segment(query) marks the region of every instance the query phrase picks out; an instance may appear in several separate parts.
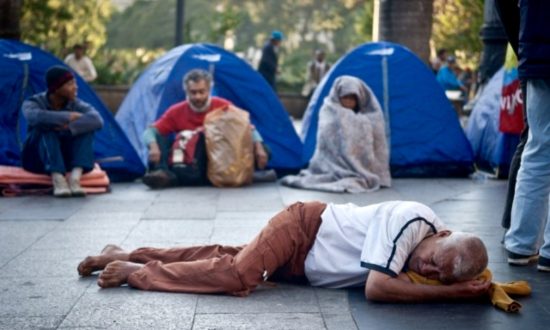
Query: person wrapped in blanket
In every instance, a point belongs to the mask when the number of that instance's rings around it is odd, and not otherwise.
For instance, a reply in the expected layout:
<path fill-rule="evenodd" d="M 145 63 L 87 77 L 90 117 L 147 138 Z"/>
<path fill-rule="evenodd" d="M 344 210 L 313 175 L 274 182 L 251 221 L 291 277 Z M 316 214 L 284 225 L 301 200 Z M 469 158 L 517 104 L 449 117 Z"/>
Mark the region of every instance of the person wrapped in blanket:
<path fill-rule="evenodd" d="M 298 175 L 285 176 L 282 180 L 282 184 L 292 187 L 333 192 L 344 192 L 357 193 L 376 190 L 382 187 L 389 187 L 391 183 L 391 177 L 389 167 L 389 153 L 385 133 L 385 121 L 378 101 L 369 87 L 360 79 L 350 76 L 342 76 L 336 79 L 319 112 L 319 122 L 316 149 L 307 169 L 302 170 Z"/>
<path fill-rule="evenodd" d="M 92 170 L 94 166 L 94 157 L 93 148 L 94 132 L 103 127 L 103 120 L 95 108 L 89 104 L 77 98 L 77 87 L 74 75 L 70 70 L 62 66 L 52 66 L 46 73 L 47 91 L 34 95 L 24 102 L 22 106 L 22 111 L 28 125 L 28 130 L 22 153 L 22 167 L 29 172 L 51 175 L 54 189 L 53 194 L 57 197 L 84 196 L 85 192 L 80 184 L 81 175 Z M 70 175 L 68 181 L 64 175 L 70 170 Z"/>
<path fill-rule="evenodd" d="M 192 69 L 183 78 L 183 86 L 186 96 L 186 100 L 172 105 L 159 119 L 146 129 L 143 135 L 143 140 L 148 149 L 149 172 L 141 180 L 148 186 L 153 189 L 163 188 L 173 186 L 200 185 L 208 184 L 208 179 L 206 173 L 206 164 L 207 160 L 204 134 L 201 131 L 206 115 L 215 110 L 229 106 L 231 102 L 219 97 L 211 96 L 212 75 L 208 72 L 200 69 Z M 264 170 L 269 159 L 269 152 L 260 135 L 252 126 L 253 148 L 256 167 Z M 172 135 L 176 135 L 173 140 Z"/>

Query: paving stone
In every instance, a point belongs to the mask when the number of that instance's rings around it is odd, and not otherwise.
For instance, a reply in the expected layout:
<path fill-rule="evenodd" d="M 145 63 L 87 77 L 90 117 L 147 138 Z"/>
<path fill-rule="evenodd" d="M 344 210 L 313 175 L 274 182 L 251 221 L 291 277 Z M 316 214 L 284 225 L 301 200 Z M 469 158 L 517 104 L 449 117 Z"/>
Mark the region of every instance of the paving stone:
<path fill-rule="evenodd" d="M 96 251 L 101 249 L 108 244 L 119 244 L 128 235 L 128 231 L 123 229 L 112 229 L 95 229 L 73 230 L 61 230 L 49 233 L 40 239 L 30 247 L 31 249 L 46 250 L 64 249 L 78 251 Z"/>
<path fill-rule="evenodd" d="M 95 214 L 121 212 L 125 213 L 129 211 L 136 212 L 142 212 L 148 209 L 153 202 L 150 200 L 94 200 L 82 206 L 78 213 L 84 214 L 88 213 Z"/>
<path fill-rule="evenodd" d="M 76 276 L 72 277 L 54 278 L 27 278 L 23 277 L 6 279 L 0 277 L 0 317 L 45 317 L 66 315 L 85 290 L 89 283 L 78 281 Z"/>
<path fill-rule="evenodd" d="M 110 289 L 100 289 L 96 287 L 91 287 L 70 312 L 59 328 L 79 328 L 83 327 L 121 329 L 190 329 L 193 321 L 197 297 L 196 295 L 177 294 L 139 291 L 125 287 Z"/>
<path fill-rule="evenodd" d="M 221 189 L 209 186 L 210 187 L 176 187 L 168 189 L 163 189 L 158 191 L 158 196 L 156 200 L 159 202 L 169 202 L 188 203 L 192 205 L 195 202 L 205 201 L 216 202 L 221 192 Z"/>
<path fill-rule="evenodd" d="M 218 210 L 223 211 L 231 210 L 232 211 L 278 211 L 282 209 L 284 205 L 281 197 L 276 188 L 276 183 L 268 183 L 270 184 L 253 185 L 241 188 L 225 188 L 220 190 L 220 195 L 218 201 Z"/>
<path fill-rule="evenodd" d="M 200 314 L 196 315 L 194 323 L 193 330 L 212 329 L 249 329 L 253 330 L 260 329 L 307 329 L 316 330 L 325 328 L 323 318 L 317 313 L 256 313 L 252 314 L 234 313 L 229 314 Z"/>
<path fill-rule="evenodd" d="M 33 198 L 26 198 L 22 203 L 14 200 L 15 206 L 3 210 L 0 214 L 0 221 L 11 220 L 28 220 L 59 221 L 63 221 L 76 212 L 86 203 L 85 199 L 72 198 L 68 199 L 53 198 L 52 196 L 37 196 Z"/>
<path fill-rule="evenodd" d="M 197 313 L 202 314 L 228 314 L 236 312 L 243 313 L 320 313 L 314 289 L 310 287 L 282 284 L 278 284 L 275 288 L 261 286 L 245 299 L 224 295 L 209 295 L 199 296 L 197 308 Z"/>
<path fill-rule="evenodd" d="M 62 257 L 57 259 L 52 259 L 50 255 L 48 258 L 40 258 L 40 256 L 29 256 L 28 254 L 23 256 L 19 256 L 13 259 L 3 266 L 0 274 L 0 278 L 6 278 L 37 277 L 42 279 L 45 278 L 58 277 L 77 276 L 77 272 L 76 270 L 78 263 L 83 259 L 79 258 L 66 258 Z"/>
<path fill-rule="evenodd" d="M 210 240 L 210 244 L 235 245 L 240 245 L 249 243 L 254 237 L 256 237 L 263 227 L 260 223 L 258 226 L 226 227 L 215 227 L 214 232 Z"/>
<path fill-rule="evenodd" d="M 297 202 L 319 201 L 326 203 L 347 203 L 345 194 L 332 193 L 316 191 L 297 189 L 283 186 L 279 186 L 278 189 L 282 199 L 284 205 L 287 206 Z"/>
<path fill-rule="evenodd" d="M 148 220 L 171 219 L 181 220 L 185 219 L 189 220 L 204 219 L 210 220 L 215 218 L 216 212 L 216 202 L 206 199 L 202 199 L 200 200 L 192 201 L 186 200 L 167 202 L 161 201 L 163 202 L 158 201 L 151 205 L 144 214 L 143 219 Z"/>
<path fill-rule="evenodd" d="M 176 221 L 170 220 L 151 220 L 147 221 L 141 221 L 132 231 L 126 240 L 131 241 L 135 239 L 143 239 L 158 241 L 171 241 L 182 240 L 190 238 L 202 238 L 206 239 L 211 237 L 213 229 L 213 221 L 189 220 L 180 220 Z"/>
<path fill-rule="evenodd" d="M 15 329 L 19 330 L 36 329 L 47 330 L 52 329 L 57 329 L 63 318 L 62 316 L 45 316 L 43 317 L 0 317 L 0 329 Z"/>

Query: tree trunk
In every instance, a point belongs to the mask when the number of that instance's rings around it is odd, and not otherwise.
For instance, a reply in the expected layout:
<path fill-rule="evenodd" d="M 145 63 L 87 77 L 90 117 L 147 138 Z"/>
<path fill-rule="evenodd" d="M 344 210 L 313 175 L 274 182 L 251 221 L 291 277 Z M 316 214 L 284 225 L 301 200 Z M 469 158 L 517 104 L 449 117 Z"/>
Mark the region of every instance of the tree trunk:
<path fill-rule="evenodd" d="M 379 17 L 373 22 L 379 25 L 372 28 L 378 32 L 378 36 L 374 36 L 376 40 L 394 42 L 406 46 L 428 65 L 430 54 L 429 42 L 432 30 L 433 12 L 433 0 L 375 0 L 378 13 L 374 13 Z"/>
<path fill-rule="evenodd" d="M 0 0 L 0 38 L 13 39 L 19 40 L 21 35 L 20 27 L 19 23 L 21 14 L 22 0 Z"/>

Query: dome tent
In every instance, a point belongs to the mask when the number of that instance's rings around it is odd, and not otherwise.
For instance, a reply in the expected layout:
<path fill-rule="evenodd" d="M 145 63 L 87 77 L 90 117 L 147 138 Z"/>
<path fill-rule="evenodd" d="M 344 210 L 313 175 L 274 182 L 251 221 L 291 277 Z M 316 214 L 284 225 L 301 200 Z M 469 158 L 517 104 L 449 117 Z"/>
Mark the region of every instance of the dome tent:
<path fill-rule="evenodd" d="M 481 93 L 471 112 L 466 129 L 466 134 L 473 148 L 476 166 L 480 169 L 491 173 L 495 173 L 498 178 L 507 178 L 512 158 L 520 139 L 520 134 L 502 133 L 499 128 L 503 85 L 510 79 L 517 79 L 517 68 L 507 71 L 513 74 L 508 74 L 504 67 L 493 75 Z"/>
<path fill-rule="evenodd" d="M 465 176 L 473 171 L 473 156 L 471 147 L 461 127 L 456 114 L 431 70 L 409 50 L 397 44 L 387 42 L 366 43 L 352 50 L 338 61 L 323 79 L 310 100 L 304 118 L 302 129 L 302 136 L 304 144 L 303 161 L 307 163 L 315 151 L 319 110 L 335 79 L 343 75 L 351 75 L 363 80 L 373 91 L 382 106 L 386 122 L 386 133 L 390 150 L 390 164 L 393 177 L 418 177 Z"/>
<path fill-rule="evenodd" d="M 53 65 L 65 65 L 62 61 L 51 54 L 36 47 L 16 41 L 0 39 L 0 65 L 2 74 L 0 80 L 0 164 L 16 166 L 20 165 L 20 152 L 26 133 L 26 122 L 21 113 L 21 106 L 24 100 L 32 95 L 46 90 L 45 73 Z M 130 180 L 143 175 L 145 169 L 136 152 L 110 112 L 103 104 L 89 85 L 80 76 L 75 75 L 78 88 L 78 97 L 93 106 L 100 114 L 104 121 L 104 127 L 94 135 L 94 154 L 96 160 L 101 161 L 101 166 L 113 181 Z"/>
<path fill-rule="evenodd" d="M 185 99 L 182 81 L 183 77 L 188 71 L 198 68 L 212 72 L 214 82 L 212 89 L 212 94 L 227 99 L 237 106 L 249 112 L 251 120 L 272 152 L 272 156 L 268 166 L 277 169 L 297 169 L 302 167 L 302 144 L 285 110 L 270 86 L 252 67 L 234 54 L 214 45 L 204 44 L 188 44 L 174 48 L 151 64 L 139 77 L 122 103 L 116 115 L 116 119 L 140 155 L 142 162 L 146 165 L 147 149 L 142 140 L 142 135 L 145 129 L 158 118 L 172 105 Z"/>

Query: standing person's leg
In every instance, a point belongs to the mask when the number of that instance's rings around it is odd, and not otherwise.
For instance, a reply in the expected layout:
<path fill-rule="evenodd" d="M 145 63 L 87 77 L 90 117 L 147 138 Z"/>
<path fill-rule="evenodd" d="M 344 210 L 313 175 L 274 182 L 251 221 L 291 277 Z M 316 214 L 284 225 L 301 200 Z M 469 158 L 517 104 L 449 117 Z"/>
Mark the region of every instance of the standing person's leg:
<path fill-rule="evenodd" d="M 527 81 L 527 111 L 529 126 L 529 137 L 522 155 L 521 164 L 518 174 L 512 210 L 511 226 L 505 237 L 505 245 L 510 254 L 507 262 L 513 264 L 527 264 L 530 260 L 529 256 L 536 255 L 538 251 L 548 216 L 548 208 L 550 189 L 550 80 L 535 79 Z M 540 252 L 545 258 L 550 258 L 550 241 L 546 241 Z M 547 226 L 546 231 L 550 230 Z"/>
<path fill-rule="evenodd" d="M 523 108 L 524 128 L 520 136 L 520 141 L 517 146 L 511 161 L 508 179 L 506 202 L 501 222 L 502 227 L 506 229 L 510 228 L 512 206 L 514 198 L 518 171 L 521 163 L 521 158 L 528 136 L 529 130 L 526 110 L 527 106 L 526 97 L 526 80 L 520 81 L 522 93 L 523 103 Z"/>
<path fill-rule="evenodd" d="M 290 276 L 303 276 L 303 264 L 306 255 L 314 241 L 316 233 L 320 224 L 320 216 L 326 205 L 319 203 L 296 203 L 275 216 L 253 241 L 234 256 L 228 254 L 220 257 L 186 262 L 177 262 L 165 264 L 159 261 L 150 261 L 144 266 L 136 269 L 134 263 L 126 263 L 128 268 L 124 268 L 124 263 L 118 262 L 108 264 L 97 283 L 103 287 L 117 286 L 127 281 L 130 286 L 145 290 L 198 293 L 226 293 L 242 296 L 248 295 L 255 287 L 281 268 Z M 130 267 L 131 274 L 127 274 Z"/>

